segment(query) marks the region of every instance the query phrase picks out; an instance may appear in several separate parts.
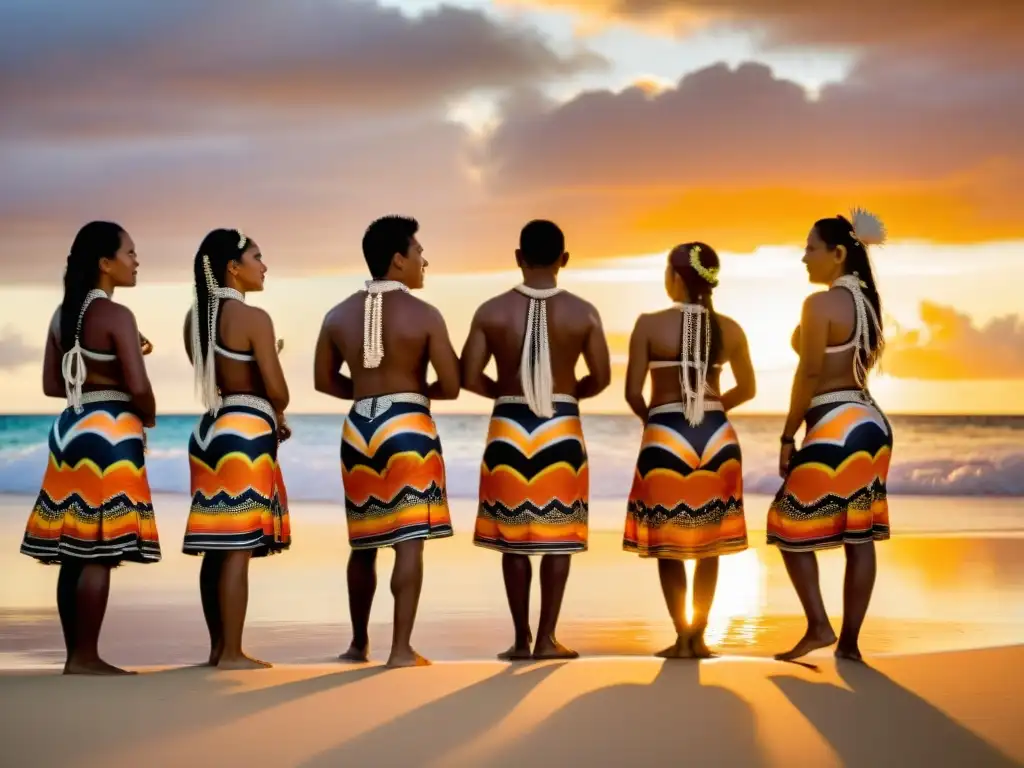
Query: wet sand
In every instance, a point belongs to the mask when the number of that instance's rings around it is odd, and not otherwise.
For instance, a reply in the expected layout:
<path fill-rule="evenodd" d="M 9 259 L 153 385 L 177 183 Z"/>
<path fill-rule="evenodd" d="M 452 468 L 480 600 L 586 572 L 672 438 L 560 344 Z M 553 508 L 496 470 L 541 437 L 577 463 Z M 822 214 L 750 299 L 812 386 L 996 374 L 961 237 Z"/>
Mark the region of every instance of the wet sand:
<path fill-rule="evenodd" d="M 1009 531 L 993 533 L 900 534 L 878 545 L 879 577 L 862 640 L 862 649 L 870 655 L 933 652 L 1024 643 L 1024 537 Z M 252 652 L 272 661 L 290 663 L 325 662 L 344 649 L 349 639 L 345 571 L 348 548 L 342 514 L 329 505 L 293 504 L 294 545 L 288 552 L 252 563 L 246 645 Z M 155 565 L 126 565 L 115 572 L 101 649 L 111 662 L 124 665 L 189 664 L 205 657 L 207 640 L 198 595 L 199 559 L 179 552 L 186 500 L 177 496 L 156 498 L 165 560 Z M 593 530 L 590 551 L 574 558 L 559 631 L 562 641 L 589 655 L 648 655 L 674 639 L 659 589 L 655 563 L 622 553 L 620 532 Z M 491 659 L 510 644 L 511 634 L 498 554 L 473 546 L 465 520 L 472 517 L 472 502 L 455 501 L 456 537 L 427 543 L 425 582 L 414 641 L 420 651 L 438 660 Z M 776 550 L 764 546 L 755 515 L 749 514 L 752 549 L 723 559 L 707 640 L 722 653 L 768 656 L 796 641 L 803 629 L 800 607 Z M 0 635 L 0 667 L 52 666 L 63 663 L 63 645 L 54 602 L 57 568 L 42 566 L 17 552 L 30 498 L 2 497 L 0 505 Z M 380 584 L 372 615 L 373 658 L 383 661 L 390 646 L 392 600 L 387 585 L 394 553 L 386 549 L 380 556 Z M 838 549 L 820 555 L 823 593 L 837 628 L 840 620 L 844 555 Z M 535 623 L 539 608 L 539 587 L 535 579 L 532 608 Z"/>

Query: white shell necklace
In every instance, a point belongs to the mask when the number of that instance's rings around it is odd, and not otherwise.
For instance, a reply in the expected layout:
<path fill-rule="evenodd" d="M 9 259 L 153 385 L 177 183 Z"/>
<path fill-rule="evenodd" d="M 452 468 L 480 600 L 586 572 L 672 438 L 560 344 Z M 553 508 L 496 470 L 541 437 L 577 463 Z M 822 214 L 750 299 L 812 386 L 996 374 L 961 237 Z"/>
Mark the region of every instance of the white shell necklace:
<path fill-rule="evenodd" d="M 535 289 L 520 283 L 515 290 L 530 299 L 520 366 L 520 381 L 529 408 L 537 415 L 549 418 L 554 415 L 553 388 L 553 380 L 547 320 L 546 300 L 562 292 L 562 288 Z"/>
<path fill-rule="evenodd" d="M 370 280 L 365 282 L 366 298 L 364 304 L 363 365 L 365 369 L 378 368 L 384 357 L 383 338 L 383 294 L 388 292 L 399 291 L 409 292 L 409 288 L 402 282 L 391 280 Z"/>

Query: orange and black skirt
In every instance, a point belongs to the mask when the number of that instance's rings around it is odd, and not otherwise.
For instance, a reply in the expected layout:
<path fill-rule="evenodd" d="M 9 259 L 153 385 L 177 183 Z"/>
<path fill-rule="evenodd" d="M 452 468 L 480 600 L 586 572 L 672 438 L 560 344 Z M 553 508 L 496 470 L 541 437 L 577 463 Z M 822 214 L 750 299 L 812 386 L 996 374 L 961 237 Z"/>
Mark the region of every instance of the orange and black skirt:
<path fill-rule="evenodd" d="M 787 475 L 770 508 L 767 523 L 767 542 L 788 551 L 808 551 L 888 539 L 890 534 L 886 485 L 893 441 L 891 424 L 866 391 L 846 390 L 815 396 L 807 412 L 805 439 L 793 456 Z"/>
<path fill-rule="evenodd" d="M 645 427 L 629 499 L 622 547 L 643 557 L 678 559 L 696 559 L 739 552 L 748 547 L 743 505 L 741 452 L 736 433 L 719 403 L 709 401 L 701 424 L 693 426 L 686 420 L 681 402 L 652 407 Z"/>
<path fill-rule="evenodd" d="M 474 537 L 474 544 L 505 553 L 532 555 L 580 553 L 588 549 L 589 467 L 578 405 L 574 397 L 554 395 L 554 416 L 546 417 L 535 415 L 522 397 L 504 397 L 497 400 L 491 416 L 480 473 L 479 502 Z"/>
<path fill-rule="evenodd" d="M 291 540 L 287 493 L 278 461 L 278 427 L 274 411 L 269 401 L 250 395 L 233 395 L 225 397 L 219 411 L 202 415 L 189 441 L 189 454 L 192 500 L 182 550 L 188 554 L 248 550 L 255 557 L 277 553 L 289 547 Z"/>
<path fill-rule="evenodd" d="M 453 532 L 447 501 L 445 468 L 439 436 L 426 398 L 416 393 L 398 393 L 363 399 L 354 403 L 343 428 L 341 447 L 341 469 L 350 546 L 354 549 L 369 549 L 392 546 L 408 540 L 450 537 Z"/>
<path fill-rule="evenodd" d="M 146 473 L 143 423 L 130 407 L 130 397 L 120 391 L 85 392 L 80 413 L 69 407 L 57 418 L 49 435 L 49 457 L 40 492 L 31 512 L 20 551 L 45 563 L 57 563 L 69 560 L 103 562 L 114 565 L 124 561 L 147 563 L 160 561 L 161 553 L 148 478 Z"/>

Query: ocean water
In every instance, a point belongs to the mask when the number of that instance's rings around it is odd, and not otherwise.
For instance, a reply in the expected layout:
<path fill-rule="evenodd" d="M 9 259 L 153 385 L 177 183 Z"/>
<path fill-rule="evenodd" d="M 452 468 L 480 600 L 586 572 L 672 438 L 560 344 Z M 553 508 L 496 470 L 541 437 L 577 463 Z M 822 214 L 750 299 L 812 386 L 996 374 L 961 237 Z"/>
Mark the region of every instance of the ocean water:
<path fill-rule="evenodd" d="M 898 495 L 968 497 L 1024 497 L 1024 417 L 968 417 L 892 416 L 895 444 L 889 480 L 890 493 Z M 288 416 L 294 437 L 282 446 L 280 458 L 291 500 L 339 503 L 343 498 L 340 477 L 339 439 L 344 416 L 338 414 Z M 628 494 L 641 433 L 639 420 L 626 415 L 593 415 L 582 418 L 591 465 L 591 495 L 594 500 L 624 500 Z M 54 420 L 49 416 L 0 415 L 0 494 L 36 494 L 46 464 L 48 431 Z M 442 442 L 451 497 L 471 500 L 477 493 L 478 471 L 487 429 L 486 415 L 438 415 L 436 419 Z M 149 431 L 147 464 L 152 490 L 157 493 L 189 493 L 187 442 L 198 418 L 191 415 L 160 416 L 157 427 Z M 750 494 L 773 494 L 781 484 L 777 473 L 778 439 L 783 416 L 736 416 L 733 420 L 743 451 L 745 493 Z"/>

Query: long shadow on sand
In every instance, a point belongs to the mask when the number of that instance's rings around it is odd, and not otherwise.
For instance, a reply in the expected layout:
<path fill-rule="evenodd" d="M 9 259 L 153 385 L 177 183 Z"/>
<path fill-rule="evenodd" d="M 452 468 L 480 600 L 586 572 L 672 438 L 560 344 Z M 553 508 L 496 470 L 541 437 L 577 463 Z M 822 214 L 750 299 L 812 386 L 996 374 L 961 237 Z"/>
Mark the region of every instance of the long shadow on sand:
<path fill-rule="evenodd" d="M 564 765 L 623 766 L 679 766 L 683 765 L 760 766 L 767 764 L 756 743 L 754 711 L 739 696 L 719 686 L 701 684 L 699 661 L 670 661 L 663 663 L 656 677 L 650 684 L 620 683 L 584 694 L 553 714 L 540 726 L 525 734 L 481 764 L 493 766 Z"/>
<path fill-rule="evenodd" d="M 103 678 L 26 675 L 1 678 L 4 701 L 23 700 L 23 705 L 6 710 L 0 725 L 0 737 L 36 744 L 32 751 L 41 764 L 53 765 L 76 762 L 84 747 L 90 751 L 101 751 L 95 720 L 81 714 L 102 709 L 105 691 L 115 692 L 119 703 L 117 749 L 129 748 L 153 739 L 154 723 L 163 737 L 186 736 L 193 731 L 217 726 L 310 696 L 362 681 L 386 671 L 384 666 L 357 667 L 324 674 L 317 670 L 295 669 L 296 679 L 275 683 L 262 688 L 248 689 L 249 680 L 242 682 L 226 673 L 203 667 L 175 668 L 142 674 L 137 677 Z M 24 690 L 45 691 L 52 686 L 59 688 L 60 696 L 43 693 L 44 700 L 49 702 L 47 712 L 32 711 L 32 703 L 36 697 L 18 693 Z M 54 739 L 48 722 L 62 722 L 61 739 Z M 242 673 L 256 680 L 262 672 Z"/>
<path fill-rule="evenodd" d="M 833 747 L 845 766 L 909 766 L 942 765 L 998 767 L 1021 765 L 913 692 L 901 686 L 881 672 L 865 664 L 837 662 L 837 674 L 851 690 L 827 683 L 818 683 L 787 676 L 771 676 L 771 680 Z"/>
<path fill-rule="evenodd" d="M 564 664 L 556 663 L 524 668 L 520 665 L 510 665 L 498 673 L 453 692 L 313 757 L 301 764 L 305 768 L 371 765 L 425 765 L 474 739 L 503 718 L 538 685 Z"/>

